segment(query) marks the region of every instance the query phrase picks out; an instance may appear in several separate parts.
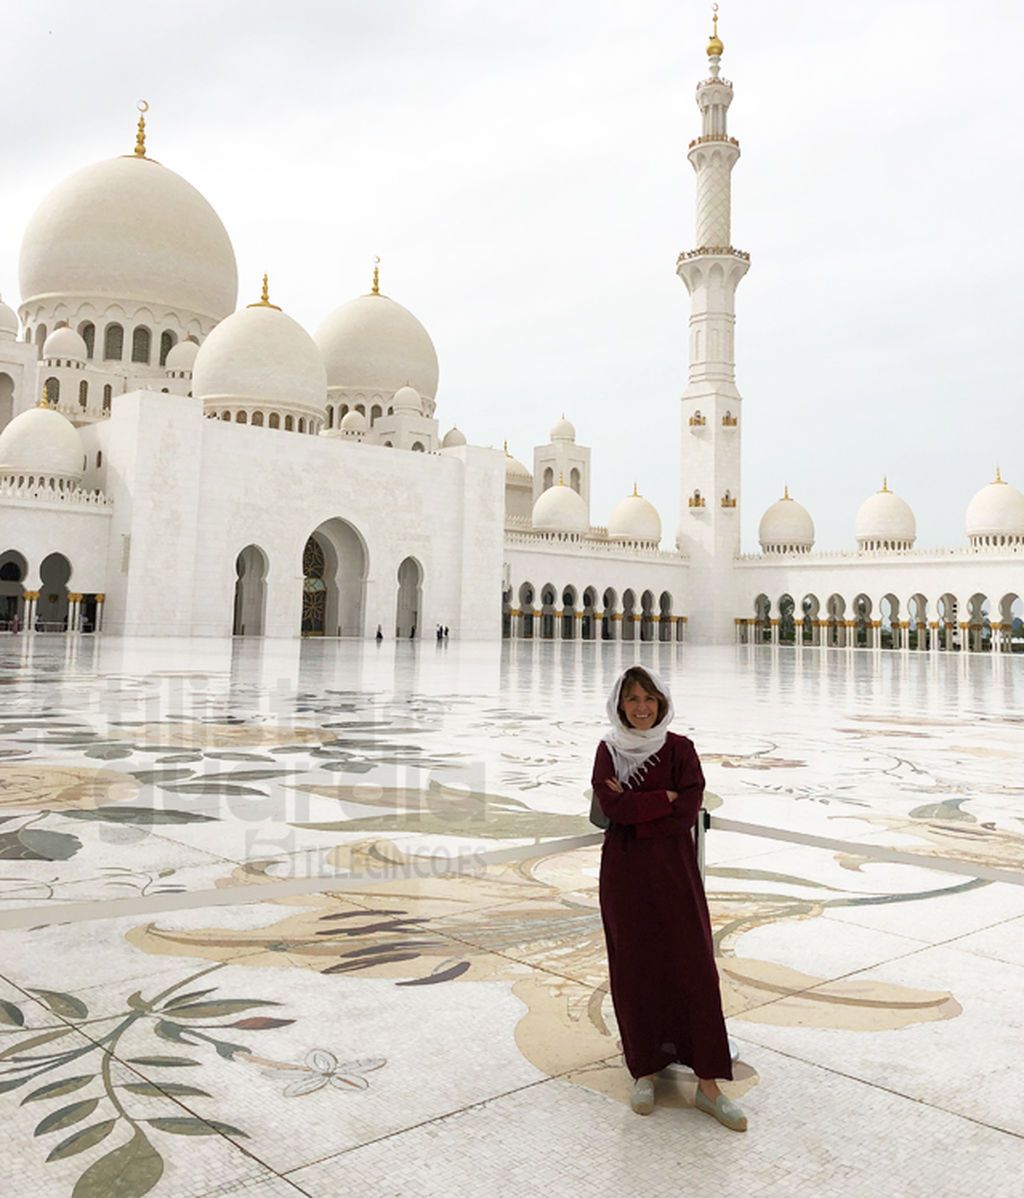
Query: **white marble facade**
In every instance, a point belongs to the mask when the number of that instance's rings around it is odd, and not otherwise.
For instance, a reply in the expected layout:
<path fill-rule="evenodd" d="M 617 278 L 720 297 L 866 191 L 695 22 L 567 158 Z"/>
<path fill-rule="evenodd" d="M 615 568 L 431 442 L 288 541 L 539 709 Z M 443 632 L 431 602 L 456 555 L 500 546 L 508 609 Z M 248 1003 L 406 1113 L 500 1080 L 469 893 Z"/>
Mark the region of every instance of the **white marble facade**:
<path fill-rule="evenodd" d="M 563 412 L 528 468 L 510 454 L 471 445 L 458 428 L 440 436 L 437 414 L 439 367 L 432 339 L 414 315 L 382 293 L 376 267 L 370 292 L 338 306 L 312 337 L 273 303 L 265 276 L 261 298 L 237 310 L 238 273 L 228 232 L 194 186 L 148 156 L 143 111 L 133 152 L 79 170 L 45 197 L 23 234 L 18 311 L 0 302 L 0 630 L 280 636 L 417 637 L 441 624 L 463 639 L 515 638 L 723 642 L 731 640 L 914 650 L 1024 651 L 1024 495 L 997 473 L 966 509 L 967 545 L 921 550 L 911 507 L 884 484 L 856 513 L 854 550 L 815 553 L 812 517 L 788 492 L 763 515 L 759 555 L 740 554 L 742 399 L 735 380 L 735 293 L 749 266 L 749 254 L 732 246 L 730 179 L 741 149 L 726 127 L 734 87 L 719 73 L 724 46 L 715 34 L 707 46 L 709 73 L 696 87 L 702 127 L 688 148 L 696 179 L 695 247 L 680 254 L 677 270 L 690 296 L 688 381 L 680 399 L 679 514 L 662 549 L 662 518 L 635 488 L 599 526 L 591 513 L 592 456 Z"/>

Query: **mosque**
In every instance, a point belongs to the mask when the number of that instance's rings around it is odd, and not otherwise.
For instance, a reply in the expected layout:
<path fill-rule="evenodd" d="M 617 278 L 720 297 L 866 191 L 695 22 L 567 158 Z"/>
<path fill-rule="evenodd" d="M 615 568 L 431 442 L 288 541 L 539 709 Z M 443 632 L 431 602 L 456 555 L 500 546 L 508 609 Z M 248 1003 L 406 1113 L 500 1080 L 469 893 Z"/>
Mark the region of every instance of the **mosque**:
<path fill-rule="evenodd" d="M 816 553 L 813 518 L 788 491 L 763 514 L 757 555 L 740 553 L 742 400 L 734 378 L 735 293 L 751 262 L 731 241 L 731 176 L 741 149 L 726 127 L 734 87 L 720 73 L 723 50 L 716 18 L 696 99 L 702 124 L 687 153 L 696 175 L 696 247 L 679 254 L 676 270 L 690 296 L 689 377 L 680 401 L 680 504 L 674 545 L 664 549 L 661 516 L 634 486 L 599 527 L 591 522 L 591 455 L 563 414 L 527 466 L 507 452 L 473 445 L 457 427 L 441 435 L 437 415 L 439 366 L 432 339 L 414 315 L 382 292 L 376 267 L 370 292 L 337 306 L 312 336 L 272 302 L 266 276 L 258 298 L 236 310 L 238 279 L 232 243 L 219 217 L 197 189 L 148 155 L 143 101 L 133 152 L 80 169 L 45 197 L 23 234 L 18 312 L 0 301 L 0 630 L 25 633 L 371 637 L 419 638 L 443 623 L 461 640 L 505 638 L 779 643 L 933 651 L 1024 651 L 1024 495 L 997 473 L 966 506 L 966 542 L 950 548 L 918 549 L 912 508 L 884 482 L 855 514 L 855 548 Z"/>

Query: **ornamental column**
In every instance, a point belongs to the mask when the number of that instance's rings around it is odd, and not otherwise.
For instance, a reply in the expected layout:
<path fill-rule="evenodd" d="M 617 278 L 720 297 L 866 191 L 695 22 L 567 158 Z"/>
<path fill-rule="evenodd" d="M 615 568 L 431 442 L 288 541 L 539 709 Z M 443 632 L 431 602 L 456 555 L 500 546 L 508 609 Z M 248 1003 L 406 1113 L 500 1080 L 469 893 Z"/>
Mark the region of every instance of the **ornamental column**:
<path fill-rule="evenodd" d="M 740 549 L 740 474 L 741 398 L 735 383 L 734 350 L 735 290 L 749 267 L 749 255 L 731 245 L 731 172 L 740 155 L 739 142 L 727 132 L 727 113 L 733 97 L 733 85 L 719 74 L 724 45 L 717 35 L 717 12 L 707 49 L 710 75 L 696 86 L 696 102 L 702 116 L 701 134 L 689 144 L 688 158 L 696 174 L 695 248 L 679 255 L 676 268 L 690 295 L 688 384 L 681 400 L 681 496 L 677 546 L 689 557 L 691 598 L 695 615 L 694 640 L 701 643 L 728 642 L 734 610 L 732 564 Z M 728 494 L 737 503 L 724 509 L 716 498 Z M 696 493 L 712 501 L 700 506 L 688 502 Z"/>
<path fill-rule="evenodd" d="M 25 590 L 22 595 L 25 615 L 25 627 L 26 631 L 35 631 L 36 607 L 40 592 L 39 591 Z"/>

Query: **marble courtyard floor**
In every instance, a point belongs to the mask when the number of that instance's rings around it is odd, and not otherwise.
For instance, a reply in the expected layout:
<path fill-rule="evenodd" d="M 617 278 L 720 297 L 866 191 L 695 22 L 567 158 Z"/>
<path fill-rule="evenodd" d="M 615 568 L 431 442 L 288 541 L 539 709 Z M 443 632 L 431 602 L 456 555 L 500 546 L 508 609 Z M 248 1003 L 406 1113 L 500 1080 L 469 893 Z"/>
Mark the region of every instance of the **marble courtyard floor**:
<path fill-rule="evenodd" d="M 859 651 L 520 642 L 499 646 L 335 642 L 151 641 L 25 635 L 0 639 L 0 1188 L 4 1198 L 178 1196 L 597 1195 L 1020 1195 L 1024 1170 L 1024 659 Z M 596 888 L 600 837 L 586 820 L 588 778 L 609 685 L 626 661 L 648 662 L 672 681 L 679 729 L 694 737 L 708 778 L 707 880 L 727 1022 L 739 1055 L 728 1091 L 748 1110 L 750 1131 L 735 1135 L 692 1108 L 695 1080 L 681 1068 L 659 1079 L 655 1114 L 633 1115 L 609 996 Z"/>

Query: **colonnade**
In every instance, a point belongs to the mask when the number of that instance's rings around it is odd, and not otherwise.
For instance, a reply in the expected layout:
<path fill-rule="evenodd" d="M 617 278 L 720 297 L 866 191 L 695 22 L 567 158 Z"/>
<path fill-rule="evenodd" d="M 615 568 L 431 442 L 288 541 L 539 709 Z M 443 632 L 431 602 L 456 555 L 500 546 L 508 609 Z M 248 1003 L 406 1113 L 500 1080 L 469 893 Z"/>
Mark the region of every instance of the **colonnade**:
<path fill-rule="evenodd" d="M 959 651 L 1007 653 L 1013 651 L 1012 640 L 1013 625 L 996 621 L 988 624 L 978 621 L 893 621 L 887 626 L 890 642 L 888 646 L 882 644 L 883 621 L 876 620 L 793 618 L 794 640 L 782 639 L 780 633 L 782 621 L 779 617 L 764 619 L 738 617 L 734 620 L 737 644 L 793 644 L 796 648 L 813 647 L 861 648 L 921 652 Z M 990 628 L 990 638 L 985 638 L 985 630 Z"/>
<path fill-rule="evenodd" d="M 93 601 L 95 605 L 95 619 L 88 632 L 102 632 L 104 606 L 106 595 L 102 593 L 92 593 L 68 592 L 66 623 L 64 617 L 59 621 L 61 628 L 48 627 L 54 621 L 46 621 L 39 607 L 40 591 L 26 589 L 21 592 L 20 612 L 8 622 L 10 632 L 50 632 L 77 633 L 85 631 L 82 626 L 87 603 Z"/>
<path fill-rule="evenodd" d="M 687 617 L 636 612 L 556 609 L 548 612 L 541 608 L 509 608 L 506 613 L 508 618 L 504 623 L 503 634 L 506 639 L 581 640 L 664 642 L 680 642 L 684 641 Z"/>

